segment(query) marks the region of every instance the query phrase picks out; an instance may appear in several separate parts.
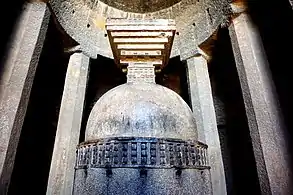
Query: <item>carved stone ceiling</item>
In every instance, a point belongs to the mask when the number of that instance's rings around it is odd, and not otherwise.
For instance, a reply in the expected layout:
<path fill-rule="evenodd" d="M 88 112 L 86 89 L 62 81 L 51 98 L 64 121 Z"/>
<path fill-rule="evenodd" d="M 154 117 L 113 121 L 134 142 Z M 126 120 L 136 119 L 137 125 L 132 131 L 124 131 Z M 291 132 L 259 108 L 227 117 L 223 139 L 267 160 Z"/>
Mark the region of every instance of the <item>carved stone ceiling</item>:
<path fill-rule="evenodd" d="M 64 31 L 74 40 L 78 43 L 84 52 L 91 57 L 96 58 L 99 54 L 113 59 L 113 56 L 105 27 L 105 22 L 107 18 L 136 19 L 171 19 L 175 20 L 176 26 L 176 33 L 173 44 L 171 53 L 171 57 L 179 55 L 181 56 L 190 55 L 196 51 L 196 47 L 206 41 L 219 27 L 223 23 L 227 21 L 228 0 L 49 0 L 49 4 L 56 19 Z"/>
<path fill-rule="evenodd" d="M 125 11 L 140 13 L 144 13 L 158 11 L 169 7 L 181 1 L 182 0 L 100 0 L 103 2 L 108 5 L 116 8 Z"/>

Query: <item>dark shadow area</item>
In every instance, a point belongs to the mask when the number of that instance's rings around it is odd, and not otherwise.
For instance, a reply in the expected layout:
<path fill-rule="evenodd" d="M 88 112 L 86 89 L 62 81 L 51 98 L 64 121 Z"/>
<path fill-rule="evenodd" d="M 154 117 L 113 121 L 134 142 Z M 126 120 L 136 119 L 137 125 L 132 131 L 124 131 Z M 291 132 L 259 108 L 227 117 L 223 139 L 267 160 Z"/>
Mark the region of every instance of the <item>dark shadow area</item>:
<path fill-rule="evenodd" d="M 217 117 L 225 117 L 225 123 L 218 125 L 219 134 L 220 138 L 225 171 L 226 176 L 227 190 L 229 195 L 252 194 L 260 194 L 255 161 L 253 153 L 251 140 L 241 90 L 231 45 L 229 35 L 227 29 L 220 29 L 218 35 L 218 39 L 215 45 L 215 49 L 213 55 L 213 59 L 210 65 L 209 70 L 210 77 L 212 81 L 212 85 L 213 95 L 223 103 L 224 113 L 217 112 Z"/>
<path fill-rule="evenodd" d="M 24 1 L 22 0 L 8 0 L 10 1 L 5 1 L 1 2 L 0 10 L 1 26 L 0 46 L 0 63 L 1 61 L 0 68 L 0 74 L 1 76 L 2 68 L 2 61 L 4 56 L 7 55 L 7 48 L 9 48 L 9 43 L 12 37 L 11 36 L 13 32 L 13 30 L 21 12 Z"/>
<path fill-rule="evenodd" d="M 288 142 L 290 142 L 291 154 L 291 167 L 293 167 L 293 122 L 292 118 L 293 114 L 293 80 L 291 62 L 293 39 L 293 10 L 288 0 L 280 0 L 276 1 L 249 1 L 249 7 L 252 18 L 259 30 L 267 56 L 278 96 L 282 112 L 284 116 L 286 126 L 288 131 L 284 133 L 289 134 L 288 138 Z"/>
<path fill-rule="evenodd" d="M 156 83 L 160 85 L 164 86 L 174 91 L 181 96 L 190 107 L 191 107 L 190 98 L 188 92 L 188 87 L 185 64 L 181 61 L 179 56 L 170 59 L 168 64 L 162 71 L 162 72 L 156 75 Z"/>
<path fill-rule="evenodd" d="M 43 49 L 37 69 L 31 92 L 30 98 L 21 134 L 16 156 L 15 164 L 9 189 L 9 194 L 13 195 L 16 194 L 45 194 L 49 172 L 55 137 L 62 95 L 68 61 L 68 57 L 63 54 L 63 47 L 60 35 L 51 18 Z"/>

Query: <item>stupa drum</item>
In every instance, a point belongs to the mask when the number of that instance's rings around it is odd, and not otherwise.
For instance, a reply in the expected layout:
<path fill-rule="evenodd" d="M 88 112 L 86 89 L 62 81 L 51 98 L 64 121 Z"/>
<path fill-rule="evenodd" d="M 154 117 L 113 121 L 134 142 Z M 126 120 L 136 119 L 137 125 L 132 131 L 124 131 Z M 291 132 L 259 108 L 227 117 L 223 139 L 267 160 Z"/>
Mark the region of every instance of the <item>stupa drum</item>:
<path fill-rule="evenodd" d="M 155 66 L 153 61 L 136 62 L 128 62 L 127 71 L 127 83 L 110 90 L 97 101 L 89 117 L 86 129 L 85 142 L 78 145 L 75 177 L 74 194 L 135 194 L 139 195 L 148 194 L 211 194 L 209 168 L 207 160 L 207 145 L 197 142 L 197 134 L 195 122 L 192 111 L 180 96 L 171 90 L 155 83 Z"/>

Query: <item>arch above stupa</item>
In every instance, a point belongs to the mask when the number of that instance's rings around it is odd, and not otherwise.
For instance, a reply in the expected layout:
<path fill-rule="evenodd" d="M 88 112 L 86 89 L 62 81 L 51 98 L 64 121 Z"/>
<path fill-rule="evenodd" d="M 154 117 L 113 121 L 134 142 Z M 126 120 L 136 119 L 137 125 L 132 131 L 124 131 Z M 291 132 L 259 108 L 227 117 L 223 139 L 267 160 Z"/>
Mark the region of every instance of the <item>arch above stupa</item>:
<path fill-rule="evenodd" d="M 113 58 L 105 27 L 107 18 L 142 19 L 174 19 L 176 23 L 176 27 L 177 33 L 175 37 L 170 57 L 178 56 L 183 53 L 179 49 L 181 44 L 187 44 L 187 48 L 192 48 L 206 41 L 218 28 L 222 24 L 228 20 L 229 1 L 209 0 L 192 0 L 172 1 L 165 3 L 161 1 L 151 1 L 155 6 L 151 9 L 138 8 L 139 3 L 133 0 L 134 7 L 128 6 L 130 1 L 106 1 L 64 0 L 50 0 L 49 3 L 57 20 L 67 34 L 75 40 L 81 46 L 83 51 L 94 59 L 98 54 L 109 58 Z M 193 45 L 188 46 L 189 43 Z"/>

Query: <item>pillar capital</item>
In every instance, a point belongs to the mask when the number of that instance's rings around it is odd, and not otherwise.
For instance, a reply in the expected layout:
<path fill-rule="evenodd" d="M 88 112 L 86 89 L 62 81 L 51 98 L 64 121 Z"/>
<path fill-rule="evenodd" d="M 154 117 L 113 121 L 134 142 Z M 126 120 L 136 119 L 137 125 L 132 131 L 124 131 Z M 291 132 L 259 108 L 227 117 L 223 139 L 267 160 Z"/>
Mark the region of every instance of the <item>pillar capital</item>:
<path fill-rule="evenodd" d="M 70 55 L 74 53 L 81 53 L 83 51 L 80 45 L 75 45 L 77 46 L 73 46 L 64 48 L 64 53 L 70 54 Z"/>
<path fill-rule="evenodd" d="M 204 57 L 207 61 L 211 61 L 211 44 L 214 40 L 214 38 L 216 34 L 216 32 L 212 35 L 206 40 L 202 43 L 201 44 L 197 43 L 195 30 L 193 25 L 189 26 L 185 27 L 187 28 L 182 29 L 179 40 L 180 45 L 179 46 L 180 54 L 180 58 L 183 62 L 191 58 L 196 57 L 200 57 L 200 56 Z"/>
<path fill-rule="evenodd" d="M 85 49 L 83 49 L 81 45 L 74 45 L 76 46 L 72 46 L 64 48 L 64 53 L 71 55 L 73 55 L 75 53 L 81 53 L 90 58 L 95 59 L 96 59 L 96 56 L 93 56 L 88 53 L 87 52 Z"/>
<path fill-rule="evenodd" d="M 196 48 L 195 48 L 191 55 L 187 57 L 188 56 L 181 56 L 180 54 L 180 57 L 182 61 L 186 61 L 192 58 L 204 58 L 208 63 L 211 59 L 211 56 L 209 55 L 201 49 L 198 47 Z"/>
<path fill-rule="evenodd" d="M 234 0 L 233 2 L 227 5 L 229 12 L 229 14 L 227 16 L 227 21 L 221 24 L 221 28 L 228 28 L 230 26 L 234 19 L 235 19 L 241 15 L 244 14 L 246 14 L 248 10 L 247 3 L 242 0 Z"/>
<path fill-rule="evenodd" d="M 237 1 L 230 3 L 231 16 L 232 21 L 233 19 L 238 17 L 240 15 L 244 13 L 247 13 L 248 10 L 247 3 L 243 1 Z"/>

